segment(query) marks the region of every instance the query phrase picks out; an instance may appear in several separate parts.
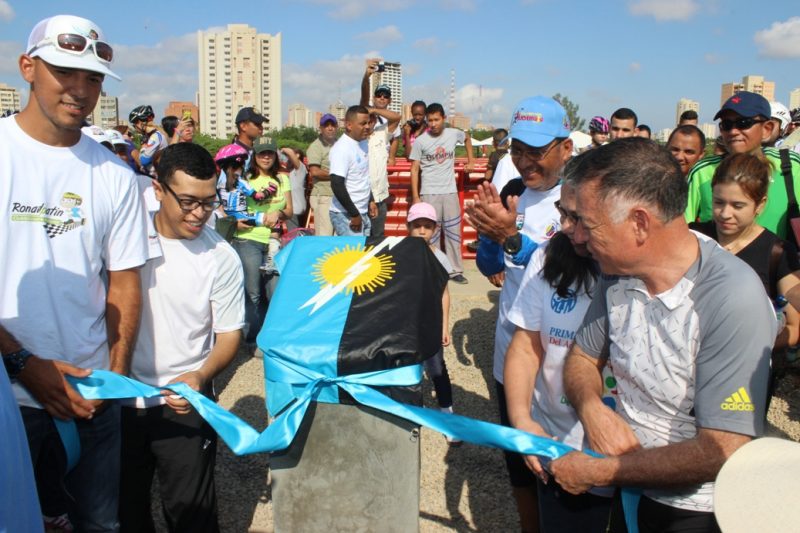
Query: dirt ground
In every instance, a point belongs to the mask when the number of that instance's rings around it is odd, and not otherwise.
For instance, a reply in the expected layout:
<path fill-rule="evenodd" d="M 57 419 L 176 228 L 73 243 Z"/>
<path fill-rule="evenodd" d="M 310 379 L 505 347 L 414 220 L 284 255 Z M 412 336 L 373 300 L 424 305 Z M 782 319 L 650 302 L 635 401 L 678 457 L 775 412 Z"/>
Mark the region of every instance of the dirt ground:
<path fill-rule="evenodd" d="M 420 531 L 425 532 L 455 531 L 464 532 L 482 531 L 497 532 L 519 531 L 501 452 L 468 444 L 457 447 L 448 447 L 442 435 L 423 428 L 421 446 L 421 478 Z M 495 395 L 492 374 L 492 351 L 498 292 L 479 278 L 476 272 L 467 272 L 471 285 L 453 287 L 453 306 L 451 316 L 453 345 L 446 349 L 445 355 L 454 389 L 454 405 L 456 412 L 487 421 L 497 422 Z M 221 526 L 223 532 L 273 532 L 272 506 L 269 482 L 269 456 L 265 454 L 236 457 L 220 442 L 216 472 Z M 263 429 L 267 423 L 264 399 L 263 362 L 242 350 L 234 363 L 218 381 L 220 403 L 258 429 Z M 769 413 L 768 435 L 800 441 L 800 371 L 792 367 L 779 383 Z M 427 406 L 435 406 L 430 383 L 425 379 L 425 401 Z"/>

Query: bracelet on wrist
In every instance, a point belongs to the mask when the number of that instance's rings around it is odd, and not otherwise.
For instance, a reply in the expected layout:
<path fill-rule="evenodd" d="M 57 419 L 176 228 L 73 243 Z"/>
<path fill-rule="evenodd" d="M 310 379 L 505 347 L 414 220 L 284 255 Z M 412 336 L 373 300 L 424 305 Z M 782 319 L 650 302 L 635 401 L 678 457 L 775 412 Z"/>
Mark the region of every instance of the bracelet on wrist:
<path fill-rule="evenodd" d="M 24 348 L 11 353 L 3 354 L 3 361 L 7 374 L 11 380 L 15 380 L 22 371 L 23 371 L 28 360 L 33 354 Z"/>

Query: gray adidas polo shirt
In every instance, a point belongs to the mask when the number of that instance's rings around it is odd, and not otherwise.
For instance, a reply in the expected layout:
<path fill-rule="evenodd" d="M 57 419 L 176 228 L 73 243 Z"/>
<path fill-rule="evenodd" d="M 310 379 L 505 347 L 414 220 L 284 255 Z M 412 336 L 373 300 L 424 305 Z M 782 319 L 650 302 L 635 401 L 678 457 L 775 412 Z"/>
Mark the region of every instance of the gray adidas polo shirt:
<path fill-rule="evenodd" d="M 575 341 L 590 357 L 607 358 L 617 382 L 618 398 L 617 411 L 631 426 L 643 447 L 653 448 L 694 438 L 697 426 L 755 436 L 763 434 L 770 355 L 776 334 L 777 325 L 771 304 L 757 275 L 748 265 L 707 238 L 699 235 L 700 257 L 674 288 L 651 298 L 643 282 L 636 277 L 602 278 Z M 713 482 L 680 490 L 644 490 L 645 495 L 666 505 L 697 511 L 713 511 Z"/>

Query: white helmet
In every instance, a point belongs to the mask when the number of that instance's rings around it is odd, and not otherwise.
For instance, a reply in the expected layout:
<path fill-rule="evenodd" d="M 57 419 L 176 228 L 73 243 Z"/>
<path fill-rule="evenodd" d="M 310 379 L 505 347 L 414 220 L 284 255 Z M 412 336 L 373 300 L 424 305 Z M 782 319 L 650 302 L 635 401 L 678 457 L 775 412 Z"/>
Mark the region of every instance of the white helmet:
<path fill-rule="evenodd" d="M 778 119 L 780 122 L 780 128 L 782 132 L 788 125 L 791 121 L 791 114 L 788 108 L 783 104 L 779 102 L 770 102 L 771 112 L 771 118 Z"/>

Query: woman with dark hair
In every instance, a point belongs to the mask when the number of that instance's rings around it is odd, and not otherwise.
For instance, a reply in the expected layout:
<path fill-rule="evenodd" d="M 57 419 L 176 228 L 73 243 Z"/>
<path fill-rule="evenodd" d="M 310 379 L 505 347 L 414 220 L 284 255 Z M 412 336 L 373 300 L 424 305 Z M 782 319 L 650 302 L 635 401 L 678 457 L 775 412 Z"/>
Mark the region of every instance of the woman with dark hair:
<path fill-rule="evenodd" d="M 424 101 L 418 101 L 412 102 L 411 109 L 411 114 L 412 118 L 405 123 L 403 127 L 403 140 L 405 149 L 406 157 L 410 154 L 414 141 L 427 130 L 426 113 L 427 106 Z"/>
<path fill-rule="evenodd" d="M 726 157 L 717 168 L 712 179 L 712 221 L 689 224 L 691 228 L 716 240 L 721 246 L 747 263 L 759 276 L 769 297 L 774 301 L 799 283 L 800 267 L 795 246 L 758 224 L 755 218 L 765 209 L 772 170 L 769 162 L 756 155 L 746 154 L 734 154 Z M 788 304 L 784 309 L 786 326 L 779 332 L 773 352 L 773 369 L 780 368 L 785 354 L 785 348 L 797 344 L 800 336 L 800 314 Z"/>
<path fill-rule="evenodd" d="M 578 450 L 585 447 L 583 426 L 566 398 L 563 385 L 564 362 L 591 301 L 591 296 L 599 270 L 584 244 L 576 243 L 573 238 L 577 221 L 575 188 L 563 183 L 561 190 L 561 199 L 555 203 L 560 215 L 561 230 L 535 252 L 526 270 L 518 293 L 507 318 L 517 326 L 506 355 L 504 371 L 505 392 L 509 418 L 514 427 L 537 435 L 553 437 Z M 564 531 L 605 532 L 609 517 L 613 488 L 597 488 L 577 496 L 564 491 L 553 481 L 548 481 L 549 476 L 536 456 L 525 456 L 526 465 L 537 475 L 540 532 L 546 533 Z M 604 402 L 613 410 L 615 381 L 608 367 L 604 372 Z"/>

